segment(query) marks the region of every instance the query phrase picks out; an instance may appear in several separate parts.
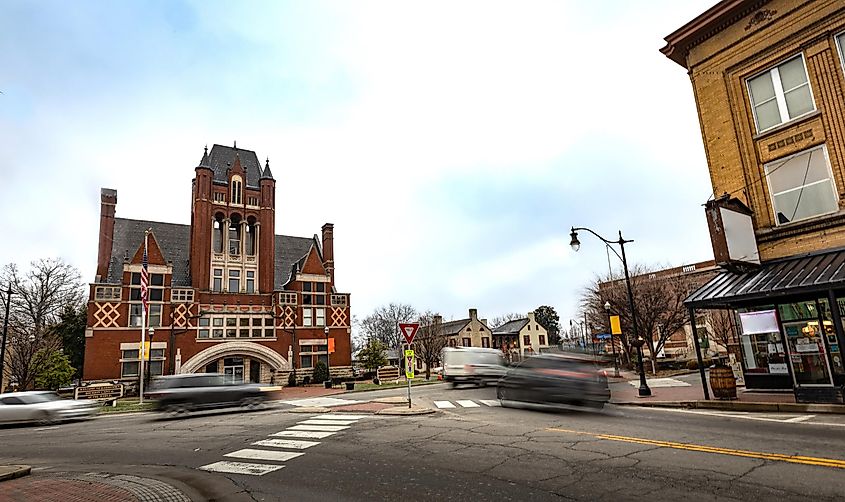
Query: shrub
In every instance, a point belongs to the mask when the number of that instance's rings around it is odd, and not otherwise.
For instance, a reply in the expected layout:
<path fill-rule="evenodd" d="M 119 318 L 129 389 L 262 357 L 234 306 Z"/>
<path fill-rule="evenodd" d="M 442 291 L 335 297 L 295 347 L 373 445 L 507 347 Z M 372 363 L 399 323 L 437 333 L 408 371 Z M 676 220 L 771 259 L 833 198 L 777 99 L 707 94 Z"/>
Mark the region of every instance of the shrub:
<path fill-rule="evenodd" d="M 329 379 L 328 369 L 325 363 L 321 361 L 318 361 L 314 368 L 313 372 L 312 377 L 313 382 L 318 384 L 323 382 Z"/>
<path fill-rule="evenodd" d="M 288 386 L 293 387 L 297 386 L 296 385 L 296 376 L 294 372 L 290 372 L 288 378 Z"/>
<path fill-rule="evenodd" d="M 698 370 L 698 363 L 697 359 L 692 359 L 687 361 L 686 365 L 687 369 L 692 370 Z M 703 364 L 705 368 L 709 368 L 713 363 L 712 359 L 708 358 L 703 358 Z"/>

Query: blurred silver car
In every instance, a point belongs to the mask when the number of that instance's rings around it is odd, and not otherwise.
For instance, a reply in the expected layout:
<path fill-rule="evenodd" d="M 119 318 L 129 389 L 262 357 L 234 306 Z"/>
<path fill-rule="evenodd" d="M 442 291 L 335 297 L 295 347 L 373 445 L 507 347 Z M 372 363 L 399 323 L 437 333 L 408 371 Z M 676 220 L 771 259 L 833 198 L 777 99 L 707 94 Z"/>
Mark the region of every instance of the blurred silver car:
<path fill-rule="evenodd" d="M 468 347 L 447 347 L 441 350 L 441 360 L 443 364 L 443 380 L 451 382 L 453 387 L 463 383 L 473 384 L 479 386 L 498 381 L 506 373 L 507 369 L 504 365 L 504 358 L 500 350 L 488 348 Z"/>
<path fill-rule="evenodd" d="M 98 413 L 99 403 L 93 400 L 78 400 L 62 399 L 55 392 L 45 391 L 30 391 L 26 392 L 4 393 L 0 395 L 0 424 L 19 423 L 25 423 L 32 422 L 42 424 L 51 424 L 66 420 L 88 418 Z"/>

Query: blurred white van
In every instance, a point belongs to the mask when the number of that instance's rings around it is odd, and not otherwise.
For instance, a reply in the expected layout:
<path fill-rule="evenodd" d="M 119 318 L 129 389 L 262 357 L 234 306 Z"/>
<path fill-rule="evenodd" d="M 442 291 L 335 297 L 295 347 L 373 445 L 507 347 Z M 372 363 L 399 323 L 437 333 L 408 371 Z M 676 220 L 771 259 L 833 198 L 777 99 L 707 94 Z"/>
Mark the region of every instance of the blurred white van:
<path fill-rule="evenodd" d="M 495 382 L 505 374 L 507 370 L 504 365 L 504 356 L 498 349 L 471 347 L 445 347 L 441 353 L 441 359 L 443 366 L 443 380 L 452 383 L 453 387 L 463 383 L 468 383 L 481 386 L 491 382 Z"/>

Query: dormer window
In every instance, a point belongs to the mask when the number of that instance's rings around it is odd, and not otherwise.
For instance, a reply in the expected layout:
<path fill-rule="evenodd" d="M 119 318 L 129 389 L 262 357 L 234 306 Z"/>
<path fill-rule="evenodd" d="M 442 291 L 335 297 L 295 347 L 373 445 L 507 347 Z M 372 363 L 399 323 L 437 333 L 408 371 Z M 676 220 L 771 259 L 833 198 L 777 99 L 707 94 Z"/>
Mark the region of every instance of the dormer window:
<path fill-rule="evenodd" d="M 230 198 L 231 204 L 242 204 L 242 179 L 238 176 L 233 176 L 231 183 L 231 193 Z"/>

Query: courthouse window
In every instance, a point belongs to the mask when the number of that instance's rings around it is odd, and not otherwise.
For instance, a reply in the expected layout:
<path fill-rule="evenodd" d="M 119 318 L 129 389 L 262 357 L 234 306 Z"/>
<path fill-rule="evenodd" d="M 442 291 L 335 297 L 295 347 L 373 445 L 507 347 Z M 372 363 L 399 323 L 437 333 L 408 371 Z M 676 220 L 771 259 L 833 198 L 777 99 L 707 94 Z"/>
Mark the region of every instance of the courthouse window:
<path fill-rule="evenodd" d="M 800 55 L 748 80 L 748 87 L 758 132 L 764 131 L 815 110 L 813 99 L 803 57 Z"/>
<path fill-rule="evenodd" d="M 836 42 L 840 56 L 840 61 L 844 72 L 845 70 L 845 32 L 844 32 L 836 36 Z"/>
<path fill-rule="evenodd" d="M 772 201 L 776 216 L 777 224 L 781 225 L 800 220 L 837 211 L 838 203 L 825 146 L 820 146 L 765 165 Z"/>

